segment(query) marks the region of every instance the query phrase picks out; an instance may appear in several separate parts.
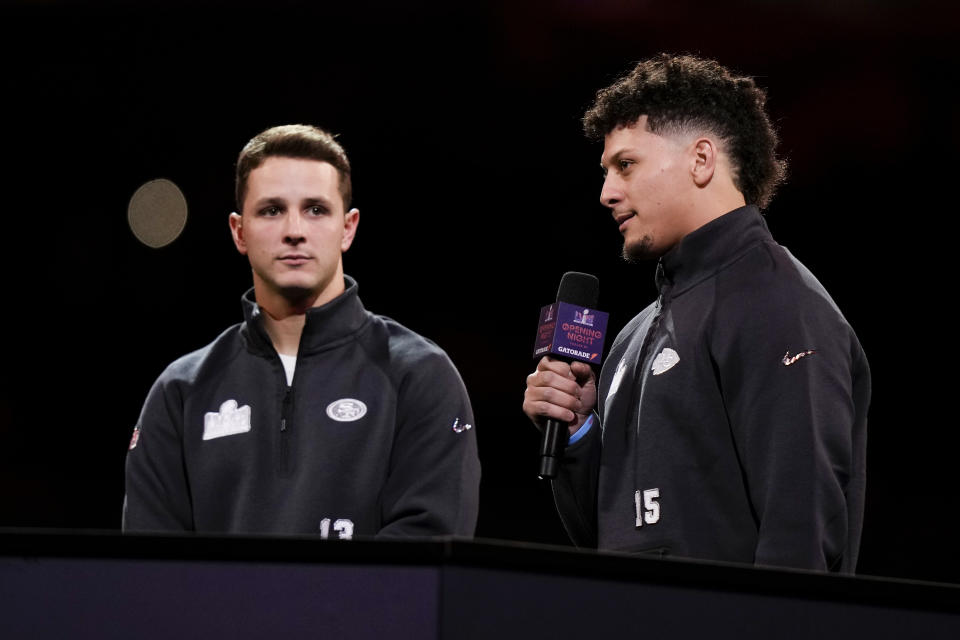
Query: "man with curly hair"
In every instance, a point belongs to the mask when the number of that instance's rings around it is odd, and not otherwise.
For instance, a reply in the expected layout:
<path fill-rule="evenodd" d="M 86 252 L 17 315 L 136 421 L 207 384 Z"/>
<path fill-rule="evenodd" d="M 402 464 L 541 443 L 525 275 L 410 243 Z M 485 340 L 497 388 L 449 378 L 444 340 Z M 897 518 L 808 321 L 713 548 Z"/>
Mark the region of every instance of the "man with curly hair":
<path fill-rule="evenodd" d="M 615 339 L 598 381 L 589 364 L 543 358 L 527 381 L 523 410 L 539 427 L 548 417 L 567 422 L 570 435 L 564 462 L 552 488 L 566 529 L 577 546 L 852 573 L 855 569 L 863 518 L 867 411 L 870 397 L 870 371 L 857 337 L 827 292 L 807 269 L 772 238 L 761 213 L 785 175 L 785 163 L 776 156 L 777 135 L 765 110 L 765 92 L 750 78 L 737 76 L 710 59 L 662 54 L 638 64 L 631 72 L 599 93 L 583 120 L 587 136 L 604 142 L 601 163 L 605 177 L 600 198 L 619 226 L 626 260 L 656 259 L 657 300 L 632 319 Z"/>

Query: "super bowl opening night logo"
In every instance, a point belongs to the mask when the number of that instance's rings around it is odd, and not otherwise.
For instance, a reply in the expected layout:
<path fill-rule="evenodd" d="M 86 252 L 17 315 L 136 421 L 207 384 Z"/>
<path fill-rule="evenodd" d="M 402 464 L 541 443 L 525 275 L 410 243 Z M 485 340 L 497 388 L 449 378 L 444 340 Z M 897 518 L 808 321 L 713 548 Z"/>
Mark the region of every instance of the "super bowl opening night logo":
<path fill-rule="evenodd" d="M 588 328 L 575 324 L 563 323 L 560 328 L 566 333 L 565 337 L 568 342 L 584 346 L 593 346 L 594 342 L 603 339 L 603 332 L 598 330 Z"/>
<path fill-rule="evenodd" d="M 570 357 L 588 362 L 597 362 L 602 352 L 608 314 L 561 302 L 541 308 L 540 321 L 534 351 L 535 358 L 550 353 L 566 357 Z"/>

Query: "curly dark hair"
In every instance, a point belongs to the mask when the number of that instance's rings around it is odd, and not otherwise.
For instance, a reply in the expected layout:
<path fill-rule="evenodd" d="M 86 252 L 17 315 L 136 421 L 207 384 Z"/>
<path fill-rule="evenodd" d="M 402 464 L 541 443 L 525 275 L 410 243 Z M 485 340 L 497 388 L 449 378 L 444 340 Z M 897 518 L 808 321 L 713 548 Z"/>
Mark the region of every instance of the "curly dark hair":
<path fill-rule="evenodd" d="M 249 141 L 240 152 L 236 166 L 236 199 L 238 212 L 242 210 L 247 191 L 247 181 L 252 170 L 259 168 L 268 157 L 283 157 L 313 160 L 330 163 L 339 173 L 339 190 L 343 200 L 345 212 L 350 207 L 352 196 L 351 167 L 345 151 L 332 134 L 313 125 L 294 124 L 273 127 L 261 132 Z"/>
<path fill-rule="evenodd" d="M 712 133 L 721 139 L 733 164 L 733 181 L 748 203 L 764 209 L 769 203 L 776 188 L 785 179 L 787 162 L 776 155 L 778 135 L 765 110 L 766 92 L 757 86 L 752 78 L 736 76 L 715 61 L 692 56 L 661 53 L 636 65 L 634 69 L 611 85 L 597 92 L 594 103 L 583 117 L 584 130 L 589 139 L 600 140 L 618 127 L 631 125 L 645 114 L 649 132 L 659 134 L 671 130 L 695 130 Z"/>

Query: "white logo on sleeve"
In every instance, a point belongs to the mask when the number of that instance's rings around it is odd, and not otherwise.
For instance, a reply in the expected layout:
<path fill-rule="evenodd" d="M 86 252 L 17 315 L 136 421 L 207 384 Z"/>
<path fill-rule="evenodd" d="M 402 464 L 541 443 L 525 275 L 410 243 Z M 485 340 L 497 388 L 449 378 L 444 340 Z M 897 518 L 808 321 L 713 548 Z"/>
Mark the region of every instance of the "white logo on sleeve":
<path fill-rule="evenodd" d="M 209 412 L 205 414 L 203 440 L 208 440 L 225 436 L 248 432 L 251 430 L 251 409 L 249 405 L 238 408 L 238 403 L 234 400 L 230 399 L 221 404 L 219 412 Z"/>
<path fill-rule="evenodd" d="M 653 371 L 653 375 L 660 375 L 676 365 L 680 359 L 676 351 L 670 348 L 664 348 L 655 358 L 650 369 Z"/>
<path fill-rule="evenodd" d="M 461 423 L 459 417 L 457 417 L 454 422 L 452 426 L 452 430 L 456 433 L 462 433 L 469 430 L 473 428 L 471 424 L 465 422 Z"/>
<path fill-rule="evenodd" d="M 809 355 L 815 354 L 817 352 L 814 350 L 810 350 L 802 351 L 793 356 L 790 355 L 790 351 L 788 350 L 783 357 L 781 361 L 785 366 L 789 366 L 793 364 L 799 360 Z"/>
<path fill-rule="evenodd" d="M 140 432 L 140 426 L 139 424 L 135 426 L 129 445 L 129 451 L 135 449 L 138 443 Z"/>
<path fill-rule="evenodd" d="M 349 422 L 358 420 L 364 416 L 367 412 L 367 407 L 365 403 L 357 399 L 345 398 L 332 402 L 326 409 L 326 414 L 332 419 L 339 422 Z"/>

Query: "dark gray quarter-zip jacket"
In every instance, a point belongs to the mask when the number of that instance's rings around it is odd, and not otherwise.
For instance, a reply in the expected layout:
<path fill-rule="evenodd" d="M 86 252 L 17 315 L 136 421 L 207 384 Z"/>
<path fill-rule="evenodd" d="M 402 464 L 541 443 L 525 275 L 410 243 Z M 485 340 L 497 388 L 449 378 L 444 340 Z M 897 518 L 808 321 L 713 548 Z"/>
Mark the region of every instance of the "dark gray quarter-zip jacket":
<path fill-rule="evenodd" d="M 332 302 L 307 312 L 292 385 L 288 387 L 282 364 L 263 327 L 262 314 L 249 291 L 243 296 L 244 322 L 228 329 L 209 345 L 172 363 L 153 385 L 142 411 L 127 455 L 124 530 L 297 534 L 315 534 L 322 537 L 473 535 L 477 517 L 480 471 L 471 405 L 461 378 L 446 354 L 435 344 L 387 318 L 367 312 L 358 298 L 356 281 L 346 277 L 346 291 Z"/>
<path fill-rule="evenodd" d="M 597 413 L 602 428 L 593 427 L 568 448 L 563 472 L 553 484 L 557 505 L 569 534 L 578 545 L 621 551 L 657 553 L 707 559 L 848 572 L 855 570 L 863 517 L 867 411 L 870 399 L 870 374 L 867 360 L 854 332 L 818 280 L 784 248 L 774 242 L 757 208 L 749 206 L 732 211 L 691 233 L 663 257 L 656 272 L 660 298 L 629 322 L 614 341 L 600 376 Z"/>

